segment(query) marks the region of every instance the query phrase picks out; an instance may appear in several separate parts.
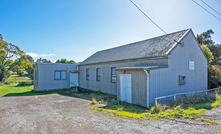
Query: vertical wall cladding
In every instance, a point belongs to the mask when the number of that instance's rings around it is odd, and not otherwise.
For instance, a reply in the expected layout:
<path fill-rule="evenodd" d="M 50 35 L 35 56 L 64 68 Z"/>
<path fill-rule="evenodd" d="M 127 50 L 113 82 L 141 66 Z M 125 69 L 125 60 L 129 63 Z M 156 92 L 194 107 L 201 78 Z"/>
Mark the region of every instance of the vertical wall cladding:
<path fill-rule="evenodd" d="M 36 68 L 34 70 L 34 90 L 38 91 L 38 66 L 36 66 Z"/>
<path fill-rule="evenodd" d="M 83 88 L 96 91 L 100 91 L 104 93 L 112 94 L 116 95 L 117 90 L 116 85 L 116 83 L 112 83 L 111 80 L 111 67 L 115 67 L 115 65 L 109 65 L 103 64 L 101 65 L 97 65 L 85 66 L 81 66 L 79 67 L 80 75 L 79 82 L 79 86 Z M 100 68 L 100 81 L 97 81 L 96 76 L 96 69 L 99 68 Z M 89 80 L 86 80 L 86 69 L 89 69 Z"/>
<path fill-rule="evenodd" d="M 54 63 L 49 64 L 45 63 L 40 63 L 42 64 L 38 64 L 38 90 L 51 90 L 58 89 L 69 88 L 70 86 L 70 72 L 71 70 L 75 70 L 77 69 L 77 65 L 71 64 L 52 64 Z M 54 72 L 56 71 L 66 71 L 66 80 L 55 80 L 54 76 Z"/>
<path fill-rule="evenodd" d="M 145 107 L 147 106 L 147 100 L 149 96 L 147 98 L 147 76 L 143 70 L 133 70 L 135 71 L 129 70 L 125 70 L 127 71 L 118 71 L 118 78 L 119 78 L 117 82 L 119 83 L 117 86 L 118 92 L 117 90 L 117 94 L 118 100 L 120 100 L 120 74 L 131 74 L 132 76 L 131 80 L 132 82 L 132 102 L 133 104 L 137 104 Z"/>
<path fill-rule="evenodd" d="M 88 90 L 100 91 L 105 93 L 117 95 L 117 84 L 119 84 L 119 75 L 117 75 L 117 83 L 112 83 L 111 80 L 111 67 L 123 67 L 138 66 L 157 65 L 168 65 L 168 63 L 167 59 L 150 60 L 144 59 L 145 60 L 140 60 L 126 61 L 111 63 L 96 64 L 90 65 L 80 65 L 79 68 L 80 73 L 79 80 L 79 86 L 83 88 L 90 89 Z M 101 79 L 98 83 L 98 81 L 96 81 L 96 68 L 100 68 L 101 72 Z M 86 80 L 86 71 L 87 67 L 90 71 L 90 81 Z M 143 71 L 142 73 L 144 73 Z M 135 85 L 137 85 L 136 83 Z"/>
<path fill-rule="evenodd" d="M 182 47 L 179 43 L 179 45 L 175 47 L 168 57 L 168 65 L 169 67 L 165 69 L 153 70 L 150 71 L 150 102 L 152 106 L 154 103 L 154 98 L 162 96 L 167 95 L 185 92 L 201 91 L 207 89 L 207 61 L 204 55 L 196 41 L 192 32 L 190 31 L 184 38 L 181 42 L 184 42 L 185 45 Z M 186 84 L 184 85 L 179 85 L 179 75 L 187 76 L 186 77 Z M 194 61 L 194 70 L 189 70 L 189 61 Z"/>

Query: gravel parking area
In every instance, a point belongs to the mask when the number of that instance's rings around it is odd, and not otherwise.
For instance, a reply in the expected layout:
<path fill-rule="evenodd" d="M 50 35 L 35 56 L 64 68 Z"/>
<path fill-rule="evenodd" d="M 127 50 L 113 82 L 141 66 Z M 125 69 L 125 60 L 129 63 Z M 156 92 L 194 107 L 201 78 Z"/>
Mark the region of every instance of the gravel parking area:
<path fill-rule="evenodd" d="M 106 133 L 140 133 L 184 133 L 220 133 L 216 130 L 221 127 L 220 125 L 216 125 L 203 122 L 198 122 L 196 121 L 179 119 L 173 120 L 147 120 L 125 119 L 116 117 L 112 117 L 104 115 L 100 113 L 93 113 L 90 108 L 97 106 L 97 107 L 102 105 L 85 105 L 91 101 L 78 98 L 67 94 L 60 95 L 58 94 L 54 95 L 50 95 L 28 96 L 14 96 L 0 97 L 0 133 L 3 134 L 27 133 L 42 134 L 46 133 L 55 134 L 64 134 L 73 133 L 77 134 Z M 205 116 L 209 116 L 214 117 L 219 116 L 216 112 L 212 111 L 211 114 L 208 111 Z"/>

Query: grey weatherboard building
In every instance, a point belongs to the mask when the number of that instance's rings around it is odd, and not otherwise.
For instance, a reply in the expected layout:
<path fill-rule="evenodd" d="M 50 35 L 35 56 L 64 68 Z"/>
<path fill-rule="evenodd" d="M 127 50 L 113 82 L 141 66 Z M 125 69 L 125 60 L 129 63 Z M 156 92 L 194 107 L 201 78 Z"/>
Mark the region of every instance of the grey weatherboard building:
<path fill-rule="evenodd" d="M 39 91 L 51 90 L 69 88 L 73 86 L 73 87 L 77 85 L 78 87 L 78 69 L 77 65 L 79 64 L 70 64 L 52 63 L 38 63 L 34 70 L 34 90 Z"/>
<path fill-rule="evenodd" d="M 196 39 L 191 29 L 185 30 L 165 35 L 145 40 L 97 52 L 85 60 L 77 66 L 73 67 L 73 68 L 78 75 L 73 77 L 77 77 L 77 84 L 81 87 L 90 90 L 99 91 L 110 94 L 116 95 L 119 100 L 141 105 L 147 107 L 154 105 L 154 98 L 178 93 L 200 91 L 207 89 L 207 60 Z M 54 68 L 50 77 L 45 81 L 51 81 L 55 76 L 55 68 Z M 37 77 L 36 83 L 40 87 L 39 81 L 41 78 Z M 63 83 L 63 87 L 68 86 L 68 78 L 67 83 Z M 50 85 L 57 90 L 57 85 Z M 67 73 L 67 76 L 72 76 Z M 40 70 L 35 69 L 39 72 Z"/>
<path fill-rule="evenodd" d="M 141 105 L 147 107 L 154 105 L 154 98 L 179 93 L 197 91 L 201 91 L 207 89 L 207 60 L 191 29 L 185 30 L 165 35 L 149 39 L 118 47 L 97 52 L 88 58 L 79 65 L 79 86 L 91 90 L 100 91 L 106 93 L 117 95 L 118 99 L 127 102 Z M 99 76 L 100 81 L 96 80 L 98 76 L 97 69 L 101 70 Z M 116 70 L 113 75 L 112 69 Z M 89 80 L 85 78 L 89 76 Z"/>

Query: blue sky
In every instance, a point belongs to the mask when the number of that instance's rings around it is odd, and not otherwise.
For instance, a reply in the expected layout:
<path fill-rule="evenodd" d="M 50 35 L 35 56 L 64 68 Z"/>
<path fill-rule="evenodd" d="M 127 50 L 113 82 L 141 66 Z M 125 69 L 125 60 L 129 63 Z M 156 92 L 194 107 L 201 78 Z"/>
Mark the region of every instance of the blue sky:
<path fill-rule="evenodd" d="M 24 51 L 32 56 L 35 60 L 41 57 L 53 61 L 61 58 L 65 58 L 69 60 L 82 61 L 97 51 L 114 47 L 142 40 L 158 36 L 165 34 L 161 31 L 142 14 L 138 10 L 129 0 L 1 0 L 0 17 L 0 31 L 5 41 L 12 43 L 18 46 Z M 221 44 L 221 22 L 205 11 L 197 5 L 191 0 L 157 0 L 153 1 L 147 0 L 133 0 L 141 9 L 163 29 L 168 33 L 174 32 L 186 29 L 191 28 L 195 34 L 199 34 L 211 28 L 215 33 L 213 36 L 213 40 L 217 43 Z M 221 14 L 221 0 L 204 0 L 207 3 Z M 199 0 L 195 0 L 214 14 L 221 19 L 221 16 L 220 16 L 211 10 Z"/>

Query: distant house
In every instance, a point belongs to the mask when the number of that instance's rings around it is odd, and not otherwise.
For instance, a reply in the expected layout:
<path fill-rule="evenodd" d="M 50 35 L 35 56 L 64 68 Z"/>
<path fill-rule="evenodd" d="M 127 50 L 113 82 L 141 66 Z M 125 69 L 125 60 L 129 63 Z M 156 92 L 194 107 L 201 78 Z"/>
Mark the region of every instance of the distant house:
<path fill-rule="evenodd" d="M 71 86 L 71 79 L 77 79 L 77 85 L 87 89 L 117 95 L 118 100 L 141 105 L 147 107 L 154 105 L 154 98 L 177 93 L 200 91 L 207 89 L 207 60 L 191 29 L 185 30 L 165 35 L 145 40 L 97 52 L 85 60 L 77 66 L 71 66 L 59 64 L 55 64 L 39 63 L 35 70 L 37 75 L 34 79 L 37 79 L 35 83 L 35 89 L 41 90 L 56 89 Z M 66 81 L 56 80 L 59 70 L 60 72 L 60 78 L 63 78 L 61 70 L 66 71 Z M 77 71 L 69 71 L 71 70 L 75 70 Z M 74 72 L 75 75 L 71 74 Z"/>
<path fill-rule="evenodd" d="M 191 29 L 185 30 L 165 35 L 145 40 L 118 47 L 97 52 L 88 58 L 79 65 L 79 86 L 87 89 L 104 92 L 105 93 L 117 95 L 118 99 L 127 102 L 141 105 L 147 107 L 154 105 L 154 98 L 177 93 L 199 91 L 207 89 L 207 60 Z"/>

